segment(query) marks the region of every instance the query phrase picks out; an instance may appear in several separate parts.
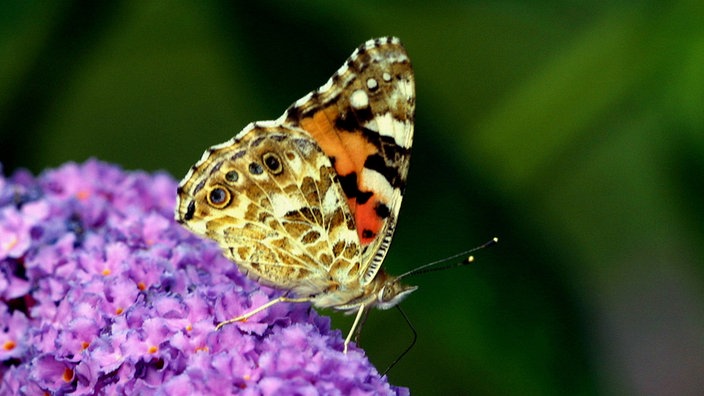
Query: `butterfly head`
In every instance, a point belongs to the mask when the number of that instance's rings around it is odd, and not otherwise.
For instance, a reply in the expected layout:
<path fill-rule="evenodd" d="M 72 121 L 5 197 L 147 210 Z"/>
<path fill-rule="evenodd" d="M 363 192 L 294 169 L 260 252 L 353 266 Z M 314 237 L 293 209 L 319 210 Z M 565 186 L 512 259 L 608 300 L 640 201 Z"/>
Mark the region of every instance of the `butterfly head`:
<path fill-rule="evenodd" d="M 382 287 L 378 290 L 375 306 L 380 309 L 388 309 L 393 307 L 399 303 L 419 287 L 415 286 L 412 286 L 401 283 L 398 279 L 392 277 L 384 282 Z"/>

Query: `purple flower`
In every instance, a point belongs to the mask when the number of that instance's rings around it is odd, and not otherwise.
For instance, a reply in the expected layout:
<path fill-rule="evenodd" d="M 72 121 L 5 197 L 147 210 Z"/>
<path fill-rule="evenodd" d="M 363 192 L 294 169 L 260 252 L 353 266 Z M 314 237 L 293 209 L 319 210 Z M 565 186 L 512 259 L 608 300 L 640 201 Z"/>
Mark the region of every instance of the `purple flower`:
<path fill-rule="evenodd" d="M 117 167 L 93 160 L 80 164 L 68 164 L 35 178 L 25 171 L 8 178 L 0 176 L 0 386 L 0 394 L 146 394 L 169 395 L 216 394 L 272 395 L 277 394 L 336 394 L 345 395 L 408 394 L 407 389 L 390 386 L 356 347 L 343 355 L 341 333 L 330 330 L 330 321 L 303 304 L 278 304 L 242 322 L 215 331 L 215 323 L 251 309 L 277 296 L 277 292 L 243 278 L 234 264 L 224 258 L 215 244 L 195 237 L 172 221 L 176 183 L 164 173 L 124 172 Z"/>
<path fill-rule="evenodd" d="M 48 213 L 48 205 L 44 202 L 40 202 L 25 203 L 19 211 L 16 207 L 10 206 L 5 207 L 0 210 L 0 260 L 8 257 L 13 258 L 19 258 L 25 253 L 31 244 L 33 228 L 47 217 Z"/>
<path fill-rule="evenodd" d="M 25 315 L 18 311 L 9 314 L 6 305 L 0 305 L 0 323 L 2 323 L 0 330 L 0 361 L 7 361 L 13 358 L 18 358 L 23 355 L 28 347 L 25 341 L 25 334 L 27 331 L 29 321 Z"/>

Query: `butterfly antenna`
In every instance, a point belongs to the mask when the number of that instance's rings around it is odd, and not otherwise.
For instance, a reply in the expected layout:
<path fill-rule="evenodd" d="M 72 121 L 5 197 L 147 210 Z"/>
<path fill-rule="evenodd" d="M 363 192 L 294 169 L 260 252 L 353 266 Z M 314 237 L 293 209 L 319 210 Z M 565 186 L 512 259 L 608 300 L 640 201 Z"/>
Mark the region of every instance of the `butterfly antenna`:
<path fill-rule="evenodd" d="M 492 246 L 498 243 L 498 238 L 495 237 L 481 245 L 471 249 L 421 266 L 398 276 L 393 281 L 398 281 L 405 277 L 429 272 L 433 272 L 466 265 L 474 261 L 474 257 L 469 254 L 478 250 Z M 394 305 L 402 316 L 413 334 L 413 338 L 410 344 L 386 369 L 382 374 L 383 377 L 413 348 L 417 340 L 417 332 L 408 317 L 399 305 Z M 436 266 L 462 256 L 467 257 L 461 261 L 442 266 Z"/>
<path fill-rule="evenodd" d="M 481 245 L 469 250 L 426 264 L 400 275 L 396 277 L 396 281 L 408 276 L 431 272 L 439 271 L 462 266 L 470 264 L 474 261 L 474 257 L 469 254 L 478 250 L 489 247 L 498 243 L 498 238 L 495 237 Z M 466 257 L 465 259 L 459 262 L 452 263 L 442 266 L 436 266 L 438 265 L 455 259 L 459 257 Z"/>
<path fill-rule="evenodd" d="M 382 374 L 382 377 L 386 375 L 409 351 L 413 348 L 417 340 L 417 333 L 414 327 L 409 319 L 405 313 L 400 307 L 400 304 L 395 306 L 406 322 L 411 330 L 413 334 L 413 338 L 409 346 L 390 364 Z"/>

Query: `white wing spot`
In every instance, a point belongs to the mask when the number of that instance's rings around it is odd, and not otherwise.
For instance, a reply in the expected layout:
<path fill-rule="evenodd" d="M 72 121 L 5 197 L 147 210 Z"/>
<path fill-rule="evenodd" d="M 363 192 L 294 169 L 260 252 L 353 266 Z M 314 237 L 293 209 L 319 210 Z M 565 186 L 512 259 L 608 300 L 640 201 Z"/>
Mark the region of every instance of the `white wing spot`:
<path fill-rule="evenodd" d="M 306 207 L 307 203 L 305 202 L 299 197 L 295 195 L 281 194 L 269 194 L 269 198 L 271 202 L 272 207 L 274 216 L 280 218 L 284 218 L 286 214 L 292 211 L 298 211 L 302 208 Z"/>
<path fill-rule="evenodd" d="M 326 83 L 317 90 L 318 92 L 322 93 L 326 92 L 332 88 L 334 83 L 332 78 L 331 78 L 327 80 Z"/>
<path fill-rule="evenodd" d="M 394 117 L 392 113 L 388 112 L 377 116 L 365 125 L 367 128 L 377 132 L 381 135 L 393 138 L 396 144 L 401 147 L 409 148 L 413 129 L 413 125 L 411 123 L 399 120 Z"/>
<path fill-rule="evenodd" d="M 391 81 L 391 76 L 388 72 L 384 72 L 382 75 L 383 80 L 387 82 Z"/>
<path fill-rule="evenodd" d="M 294 106 L 299 107 L 300 107 L 307 104 L 310 100 L 312 97 L 314 92 L 311 92 L 307 94 L 306 95 L 295 102 Z M 323 88 L 328 84 L 326 83 L 327 84 L 320 88 Z"/>
<path fill-rule="evenodd" d="M 346 62 L 337 70 L 336 74 L 339 75 L 343 75 L 347 73 L 349 68 Z"/>
<path fill-rule="evenodd" d="M 367 94 L 362 90 L 356 90 L 351 94 L 350 99 L 350 103 L 352 107 L 356 109 L 360 109 L 365 108 L 369 106 L 369 102 Z"/>
<path fill-rule="evenodd" d="M 370 90 L 375 90 L 378 86 L 378 82 L 373 78 L 368 78 L 366 82 L 367 88 Z"/>

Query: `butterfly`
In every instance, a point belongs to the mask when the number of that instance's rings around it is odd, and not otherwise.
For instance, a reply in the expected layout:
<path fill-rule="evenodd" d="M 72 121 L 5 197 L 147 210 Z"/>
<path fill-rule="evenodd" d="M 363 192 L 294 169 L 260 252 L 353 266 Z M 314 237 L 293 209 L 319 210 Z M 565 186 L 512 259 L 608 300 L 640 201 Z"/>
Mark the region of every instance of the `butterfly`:
<path fill-rule="evenodd" d="M 243 320 L 279 302 L 310 302 L 314 307 L 329 308 L 357 314 L 344 344 L 345 353 L 358 325 L 370 308 L 389 309 L 417 288 L 402 283 L 381 268 L 392 240 L 406 183 L 414 128 L 415 92 L 414 76 L 408 55 L 397 37 L 386 37 L 367 41 L 356 50 L 325 84 L 295 102 L 277 120 L 252 122 L 230 140 L 209 148 L 179 184 L 175 219 L 194 233 L 216 241 L 226 256 L 237 265 L 240 271 L 261 284 L 283 290 L 285 294 L 245 314 L 219 324 Z"/>

